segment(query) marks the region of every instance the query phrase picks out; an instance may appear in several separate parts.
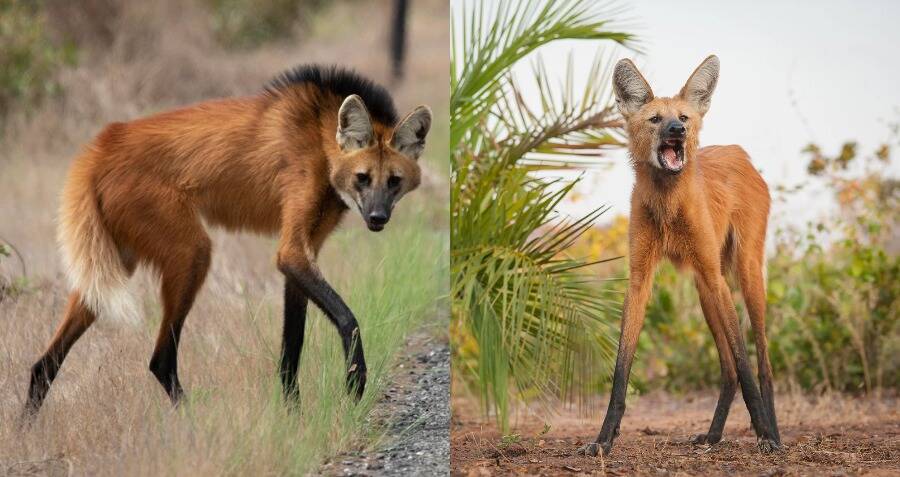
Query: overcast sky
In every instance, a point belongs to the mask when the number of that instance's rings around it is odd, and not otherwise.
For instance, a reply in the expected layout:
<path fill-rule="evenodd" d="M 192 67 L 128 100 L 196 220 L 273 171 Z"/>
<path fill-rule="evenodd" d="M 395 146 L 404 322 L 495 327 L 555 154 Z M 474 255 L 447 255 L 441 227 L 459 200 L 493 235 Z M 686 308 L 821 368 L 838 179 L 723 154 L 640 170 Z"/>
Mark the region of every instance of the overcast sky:
<path fill-rule="evenodd" d="M 641 40 L 643 55 L 622 49 L 611 52 L 616 59 L 625 56 L 633 58 L 659 97 L 676 94 L 693 69 L 710 53 L 721 57 L 720 79 L 701 134 L 701 144 L 741 144 L 770 185 L 796 183 L 804 178 L 806 161 L 799 152 L 809 141 L 821 144 L 827 153 L 834 153 L 845 140 L 859 140 L 862 153 L 869 153 L 889 136 L 886 123 L 900 121 L 900 1 L 741 2 L 681 1 L 634 1 L 627 14 Z M 612 204 L 612 215 L 627 214 L 633 175 L 623 153 L 610 157 L 615 164 L 610 171 L 587 173 L 580 191 L 589 198 L 563 207 L 565 213 L 580 214 L 599 203 Z M 564 72 L 566 54 L 572 50 L 580 61 L 576 71 L 586 82 L 591 61 L 602 42 L 572 41 L 550 44 L 539 52 L 551 71 Z M 776 221 L 802 222 L 828 212 L 831 202 L 828 196 L 812 190 L 786 204 L 778 204 L 773 212 Z M 527 74 L 531 67 L 527 63 L 516 68 L 516 74 Z M 891 174 L 899 173 L 895 160 Z"/>

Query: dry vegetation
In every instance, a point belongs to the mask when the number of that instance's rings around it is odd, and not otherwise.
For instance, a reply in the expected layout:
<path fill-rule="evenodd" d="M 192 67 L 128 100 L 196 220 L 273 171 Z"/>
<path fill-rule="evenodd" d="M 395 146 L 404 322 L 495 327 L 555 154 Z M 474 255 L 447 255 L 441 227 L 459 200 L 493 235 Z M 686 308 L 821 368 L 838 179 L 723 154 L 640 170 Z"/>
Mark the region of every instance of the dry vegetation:
<path fill-rule="evenodd" d="M 27 112 L 9 115 L 0 142 L 0 236 L 21 250 L 29 274 L 22 278 L 14 258 L 0 261 L 0 275 L 14 279 L 0 302 L 0 474 L 29 475 L 281 475 L 310 473 L 328 455 L 377 443 L 381 430 L 369 422 L 369 413 L 390 375 L 391 364 L 408 332 L 431 324 L 436 334 L 446 329 L 445 309 L 447 253 L 446 171 L 448 82 L 446 1 L 416 2 L 412 10 L 407 80 L 391 88 L 401 111 L 426 102 L 434 108 L 436 120 L 426 158 L 426 183 L 397 208 L 397 221 L 379 236 L 366 232 L 355 215 L 325 247 L 322 259 L 324 272 L 359 317 L 370 363 L 370 388 L 359 407 L 344 398 L 340 373 L 342 361 L 337 334 L 317 310 L 311 313 L 301 366 L 301 411 L 289 414 L 282 405 L 276 371 L 281 329 L 281 278 L 273 264 L 274 240 L 213 231 L 214 264 L 186 324 L 179 363 L 189 402 L 175 410 L 147 368 L 160 315 L 156 280 L 142 271 L 132 284 L 143 300 L 145 320 L 136 330 L 99 322 L 74 346 L 35 424 L 26 430 L 13 426 L 24 400 L 29 366 L 40 354 L 58 322 L 67 292 L 54 243 L 57 198 L 70 158 L 107 122 L 128 119 L 206 98 L 255 93 L 275 73 L 302 62 L 341 62 L 387 84 L 389 68 L 386 50 L 390 1 L 337 2 L 302 24 L 291 38 L 248 50 L 227 50 L 216 41 L 208 11 L 201 2 L 84 0 L 88 13 L 80 13 L 65 2 L 50 2 L 49 24 L 55 31 L 72 37 L 80 45 L 77 63 L 56 73 L 62 92 Z"/>

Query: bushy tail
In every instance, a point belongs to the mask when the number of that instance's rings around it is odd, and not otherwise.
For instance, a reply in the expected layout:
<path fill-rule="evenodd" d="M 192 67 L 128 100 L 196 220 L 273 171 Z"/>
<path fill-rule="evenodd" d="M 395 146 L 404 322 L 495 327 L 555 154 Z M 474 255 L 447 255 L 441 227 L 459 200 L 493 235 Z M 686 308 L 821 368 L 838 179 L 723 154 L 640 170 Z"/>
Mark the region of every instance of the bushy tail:
<path fill-rule="evenodd" d="M 127 281 L 130 274 L 123 263 L 117 246 L 103 223 L 91 175 L 91 156 L 79 158 L 73 165 L 63 190 L 57 237 L 70 285 L 80 293 L 84 304 L 99 317 L 135 324 L 139 321 L 137 306 L 127 287 Z"/>

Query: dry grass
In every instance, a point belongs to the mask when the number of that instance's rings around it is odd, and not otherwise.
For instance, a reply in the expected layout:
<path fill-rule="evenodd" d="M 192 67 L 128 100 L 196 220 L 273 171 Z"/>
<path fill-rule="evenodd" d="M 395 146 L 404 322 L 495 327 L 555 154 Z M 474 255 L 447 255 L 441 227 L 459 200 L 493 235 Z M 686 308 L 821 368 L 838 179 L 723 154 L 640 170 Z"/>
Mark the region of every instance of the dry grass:
<path fill-rule="evenodd" d="M 323 250 L 323 271 L 359 316 L 370 367 L 370 385 L 360 406 L 352 405 L 344 396 L 338 335 L 317 310 L 311 313 L 301 366 L 302 409 L 289 414 L 282 405 L 276 370 L 280 342 L 281 278 L 273 265 L 274 239 L 213 232 L 214 264 L 186 325 L 178 363 L 189 401 L 175 410 L 147 369 L 160 316 L 156 281 L 141 271 L 132 284 L 143 300 L 146 319 L 136 330 L 99 322 L 74 346 L 34 426 L 20 431 L 13 424 L 23 404 L 29 367 L 41 352 L 59 320 L 66 293 L 54 242 L 57 198 L 68 163 L 80 147 L 107 122 L 127 119 L 210 97 L 254 93 L 275 73 L 301 62 L 341 62 L 385 82 L 389 70 L 386 54 L 375 48 L 386 40 L 389 1 L 340 2 L 321 14 L 299 40 L 239 53 L 223 51 L 213 40 L 202 8 L 168 0 L 160 2 L 112 2 L 122 7 L 112 23 L 116 35 L 104 51 L 84 51 L 79 66 L 60 74 L 66 94 L 47 103 L 28 117 L 14 116 L 1 136 L 4 146 L 0 158 L 0 237 L 16 245 L 25 258 L 29 276 L 0 305 L 0 474 L 171 475 L 275 475 L 312 473 L 323 458 L 351 447 L 369 447 L 378 441 L 380 431 L 366 420 L 406 334 L 436 319 L 435 331 L 447 328 L 441 313 L 446 293 L 448 240 L 446 175 L 448 81 L 446 1 L 416 2 L 412 11 L 407 81 L 392 88 L 401 112 L 423 102 L 434 107 L 437 119 L 425 161 L 430 181 L 399 205 L 396 222 L 380 235 L 367 233 L 354 215 Z M 19 275 L 17 262 L 7 258 L 0 267 L 0 275 Z"/>

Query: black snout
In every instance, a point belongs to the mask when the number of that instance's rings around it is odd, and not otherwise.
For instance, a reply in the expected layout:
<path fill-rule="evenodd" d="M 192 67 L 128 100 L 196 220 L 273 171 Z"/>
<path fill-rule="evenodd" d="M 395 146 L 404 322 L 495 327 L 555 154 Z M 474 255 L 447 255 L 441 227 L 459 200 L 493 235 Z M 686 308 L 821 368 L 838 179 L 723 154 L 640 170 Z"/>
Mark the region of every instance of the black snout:
<path fill-rule="evenodd" d="M 366 216 L 366 222 L 369 230 L 377 232 L 383 230 L 390 218 L 390 213 L 384 209 L 380 210 L 375 209 Z"/>
<path fill-rule="evenodd" d="M 386 212 L 382 211 L 374 211 L 368 215 L 368 219 L 371 224 L 376 225 L 382 226 L 386 224 L 389 220 L 389 216 Z"/>
<path fill-rule="evenodd" d="M 361 195 L 360 212 L 370 231 L 381 231 L 390 220 L 393 203 L 393 196 L 387 191 L 379 189 L 372 189 Z"/>
<path fill-rule="evenodd" d="M 671 120 L 666 126 L 666 132 L 668 136 L 675 138 L 682 137 L 686 134 L 686 129 L 681 121 L 675 120 Z"/>

